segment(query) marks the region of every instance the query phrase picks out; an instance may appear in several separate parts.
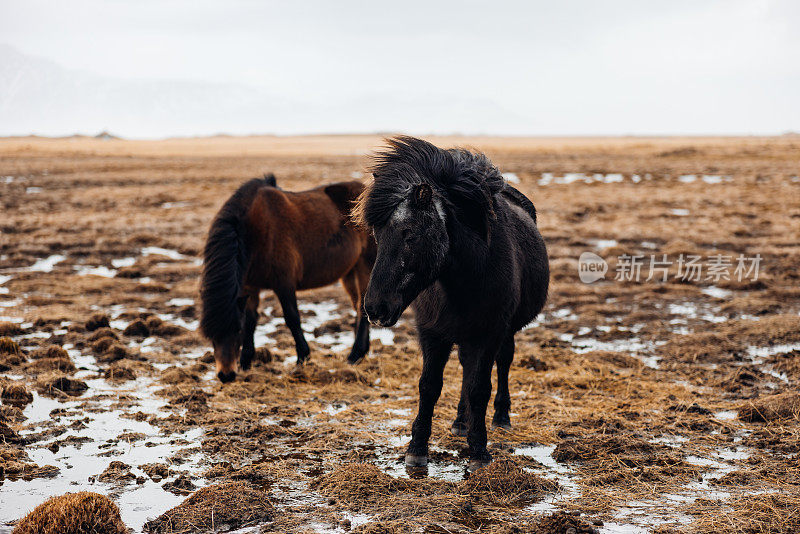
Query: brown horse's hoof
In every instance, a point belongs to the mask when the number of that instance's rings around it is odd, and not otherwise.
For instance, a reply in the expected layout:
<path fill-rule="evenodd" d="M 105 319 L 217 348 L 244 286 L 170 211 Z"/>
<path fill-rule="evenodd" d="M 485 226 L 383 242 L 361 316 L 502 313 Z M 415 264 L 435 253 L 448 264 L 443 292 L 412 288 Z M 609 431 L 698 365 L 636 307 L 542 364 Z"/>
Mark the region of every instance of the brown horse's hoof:
<path fill-rule="evenodd" d="M 405 456 L 405 465 L 409 467 L 422 467 L 428 465 L 428 459 L 427 455 L 424 456 L 407 453 Z"/>
<path fill-rule="evenodd" d="M 460 422 L 454 422 L 451 426 L 450 431 L 453 436 L 462 437 L 466 437 L 468 432 L 467 428 L 465 424 Z"/>

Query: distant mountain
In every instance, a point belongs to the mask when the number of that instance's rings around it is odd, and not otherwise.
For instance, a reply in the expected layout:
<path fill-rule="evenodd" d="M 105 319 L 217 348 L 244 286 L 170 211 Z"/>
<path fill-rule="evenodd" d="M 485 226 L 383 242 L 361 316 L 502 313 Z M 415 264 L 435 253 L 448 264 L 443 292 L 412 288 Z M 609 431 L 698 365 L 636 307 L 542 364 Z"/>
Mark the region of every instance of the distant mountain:
<path fill-rule="evenodd" d="M 340 133 L 386 131 L 445 133 L 523 133 L 532 129 L 530 121 L 491 102 L 440 96 L 410 99 L 395 95 L 373 95 L 346 101 L 329 102 L 324 105 L 288 100 L 263 89 L 234 83 L 224 84 L 174 80 L 138 81 L 109 78 L 67 69 L 51 61 L 26 55 L 9 46 L 0 44 L 0 135 L 23 135 L 32 134 L 62 136 L 77 133 L 112 132 L 123 137 L 158 137 L 208 135 L 221 133 L 238 134 L 269 133 Z"/>

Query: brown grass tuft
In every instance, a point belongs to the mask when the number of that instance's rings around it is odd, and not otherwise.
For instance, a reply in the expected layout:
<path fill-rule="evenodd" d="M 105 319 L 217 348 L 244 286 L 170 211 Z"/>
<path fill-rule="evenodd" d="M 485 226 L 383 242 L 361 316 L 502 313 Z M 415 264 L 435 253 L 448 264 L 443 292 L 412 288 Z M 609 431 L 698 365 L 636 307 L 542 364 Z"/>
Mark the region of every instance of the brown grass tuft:
<path fill-rule="evenodd" d="M 90 319 L 86 321 L 85 325 L 85 329 L 90 332 L 105 327 L 109 327 L 109 319 L 107 315 L 103 314 L 94 314 Z"/>
<path fill-rule="evenodd" d="M 16 526 L 12 534 L 125 534 L 127 530 L 121 519 L 119 510 L 116 504 L 107 497 L 93 492 L 66 493 L 68 494 L 51 498 L 38 506 L 21 520 Z"/>
<path fill-rule="evenodd" d="M 23 333 L 23 332 L 19 324 L 11 322 L 4 321 L 0 323 L 0 336 L 6 336 L 19 335 Z"/>
<path fill-rule="evenodd" d="M 8 371 L 24 362 L 26 360 L 22 354 L 16 354 L 4 353 L 0 352 L 0 372 Z"/>
<path fill-rule="evenodd" d="M 33 400 L 33 395 L 28 391 L 24 385 L 20 384 L 10 384 L 2 388 L 2 394 L 0 394 L 0 398 L 2 398 L 3 402 L 15 406 L 23 406 L 32 402 Z"/>
<path fill-rule="evenodd" d="M 58 358 L 65 359 L 69 359 L 69 355 L 66 350 L 61 347 L 57 345 L 50 345 L 45 348 L 39 348 L 34 350 L 29 356 L 33 359 Z"/>
<path fill-rule="evenodd" d="M 44 394 L 53 395 L 65 394 L 71 396 L 78 396 L 88 389 L 87 384 L 81 380 L 73 379 L 67 376 L 57 372 L 53 372 L 41 376 L 36 382 L 36 386 L 39 391 Z"/>
<path fill-rule="evenodd" d="M 75 372 L 77 370 L 73 362 L 69 357 L 64 358 L 58 357 L 60 358 L 42 358 L 34 360 L 26 365 L 26 370 L 34 374 L 50 371 L 59 371 L 70 374 Z"/>
<path fill-rule="evenodd" d="M 792 534 L 800 532 L 800 495 L 794 493 L 768 493 L 742 496 L 728 501 L 726 506 L 720 507 L 715 501 L 707 501 L 709 506 L 704 506 L 702 502 L 696 504 L 692 512 L 699 516 L 691 526 L 691 532 L 723 534 L 759 534 L 763 533 L 778 534 Z"/>
<path fill-rule="evenodd" d="M 332 472 L 324 475 L 312 483 L 312 487 L 324 495 L 334 497 L 358 509 L 367 509 L 373 506 L 375 502 L 386 498 L 398 492 L 409 490 L 412 485 L 410 481 L 402 479 L 397 479 L 381 471 L 376 465 L 368 463 L 353 463 L 341 466 Z"/>
<path fill-rule="evenodd" d="M 169 510 L 157 518 L 144 524 L 143 531 L 150 533 L 179 534 L 199 533 L 211 531 L 215 532 L 223 528 L 234 529 L 256 522 L 270 519 L 274 514 L 274 510 L 265 493 L 249 484 L 240 482 L 231 482 L 214 485 L 198 490 L 179 505 Z"/>
<path fill-rule="evenodd" d="M 499 458 L 487 466 L 476 471 L 460 484 L 459 492 L 487 504 L 501 505 L 505 506 L 533 501 L 540 497 L 543 493 L 556 491 L 558 487 L 557 483 L 542 478 L 524 470 L 517 461 L 511 458 Z"/>
<path fill-rule="evenodd" d="M 20 355 L 20 348 L 19 344 L 9 337 L 0 337 L 0 354 L 7 354 Z"/>
<path fill-rule="evenodd" d="M 796 391 L 792 391 L 779 394 L 760 397 L 749 401 L 740 408 L 738 415 L 740 420 L 748 422 L 763 422 L 786 419 L 800 419 L 800 394 Z"/>
<path fill-rule="evenodd" d="M 550 514 L 544 515 L 535 522 L 533 526 L 533 531 L 537 534 L 563 534 L 567 533 L 574 534 L 595 534 L 599 531 L 576 515 L 564 512 L 556 512 Z"/>
<path fill-rule="evenodd" d="M 723 361 L 732 360 L 734 355 L 742 351 L 742 346 L 723 333 L 712 332 L 700 332 L 675 337 L 659 348 L 659 352 L 666 357 L 684 362 L 697 362 L 712 363 Z"/>

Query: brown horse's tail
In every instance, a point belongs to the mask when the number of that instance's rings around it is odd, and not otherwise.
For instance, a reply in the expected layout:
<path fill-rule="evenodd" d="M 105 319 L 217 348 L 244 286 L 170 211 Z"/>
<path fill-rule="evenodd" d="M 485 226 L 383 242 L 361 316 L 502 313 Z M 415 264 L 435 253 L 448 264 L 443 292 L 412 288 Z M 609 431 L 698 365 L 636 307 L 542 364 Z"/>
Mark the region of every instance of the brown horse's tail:
<path fill-rule="evenodd" d="M 258 189 L 268 184 L 266 178 L 250 180 L 242 185 L 224 204 L 212 222 L 204 250 L 204 263 L 201 282 L 201 292 L 202 307 L 200 325 L 201 332 L 211 341 L 223 342 L 239 334 L 241 329 L 243 305 L 242 288 L 249 261 L 249 252 L 246 219 L 247 212 Z"/>

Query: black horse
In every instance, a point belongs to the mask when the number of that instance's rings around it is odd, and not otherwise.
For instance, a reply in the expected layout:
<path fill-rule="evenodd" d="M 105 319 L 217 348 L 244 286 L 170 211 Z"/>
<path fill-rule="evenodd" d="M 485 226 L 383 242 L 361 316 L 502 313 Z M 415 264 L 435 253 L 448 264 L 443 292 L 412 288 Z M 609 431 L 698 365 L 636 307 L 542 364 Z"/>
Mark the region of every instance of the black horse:
<path fill-rule="evenodd" d="M 377 154 L 372 168 L 373 180 L 362 193 L 353 215 L 358 223 L 373 229 L 379 249 L 365 297 L 365 310 L 372 324 L 392 326 L 412 301 L 423 355 L 419 408 L 405 460 L 408 466 L 426 466 L 433 411 L 443 384 L 443 371 L 454 343 L 458 345 L 463 377 L 458 413 L 451 429 L 455 435 L 466 435 L 470 451 L 470 470 L 492 461 L 487 446 L 485 416 L 491 392 L 491 370 L 496 360 L 498 372 L 498 390 L 495 397 L 493 425 L 510 429 L 508 375 L 514 352 L 514 334 L 535 318 L 545 304 L 549 280 L 549 267 L 545 244 L 537 229 L 535 208 L 529 199 L 505 182 L 498 170 L 485 155 L 461 149 L 444 150 L 420 139 L 403 136 L 389 140 L 387 149 Z"/>

